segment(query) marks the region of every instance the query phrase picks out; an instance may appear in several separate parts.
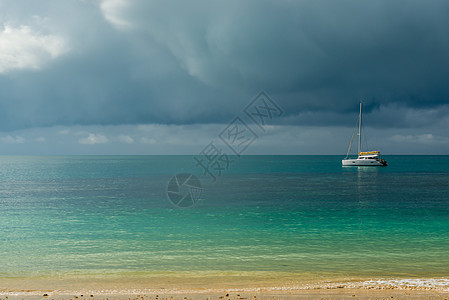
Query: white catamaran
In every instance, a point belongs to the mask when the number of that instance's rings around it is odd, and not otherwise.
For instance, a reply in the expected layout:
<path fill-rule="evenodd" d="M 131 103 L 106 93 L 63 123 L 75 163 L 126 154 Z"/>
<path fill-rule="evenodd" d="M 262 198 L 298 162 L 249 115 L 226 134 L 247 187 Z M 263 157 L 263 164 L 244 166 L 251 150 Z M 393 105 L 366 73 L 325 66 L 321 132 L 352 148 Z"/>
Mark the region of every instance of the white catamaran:
<path fill-rule="evenodd" d="M 362 152 L 361 149 L 362 124 L 362 103 L 360 103 L 360 111 L 358 120 L 356 124 L 356 130 L 358 126 L 358 158 L 348 158 L 351 149 L 352 143 L 354 138 L 355 130 L 350 143 L 346 158 L 342 160 L 342 165 L 345 166 L 387 166 L 387 162 L 380 157 L 380 151 L 372 151 Z"/>

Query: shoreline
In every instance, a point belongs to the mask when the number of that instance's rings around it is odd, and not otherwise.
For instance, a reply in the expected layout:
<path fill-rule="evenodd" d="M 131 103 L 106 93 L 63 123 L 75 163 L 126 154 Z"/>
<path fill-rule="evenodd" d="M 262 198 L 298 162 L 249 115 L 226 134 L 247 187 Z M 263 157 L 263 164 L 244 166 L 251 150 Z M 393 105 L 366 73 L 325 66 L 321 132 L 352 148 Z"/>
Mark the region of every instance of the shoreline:
<path fill-rule="evenodd" d="M 414 289 L 404 289 L 400 290 L 390 289 L 381 289 L 377 290 L 369 289 L 357 289 L 343 288 L 341 289 L 326 289 L 304 290 L 278 291 L 262 290 L 250 292 L 243 290 L 206 291 L 200 290 L 195 291 L 189 290 L 182 290 L 169 292 L 165 291 L 159 292 L 153 291 L 146 293 L 124 293 L 108 291 L 94 293 L 96 292 L 91 291 L 72 293 L 63 293 L 56 291 L 38 291 L 18 292 L 14 293 L 10 292 L 5 293 L 0 290 L 0 299 L 5 300 L 17 300 L 26 299 L 33 300 L 37 299 L 66 300 L 179 300 L 196 300 L 205 299 L 210 300 L 214 299 L 221 300 L 270 300 L 313 299 L 441 299 L 449 299 L 449 291 Z"/>
<path fill-rule="evenodd" d="M 25 281 L 11 278 L 7 280 L 0 278 L 0 300 L 10 299 L 51 299 L 74 300 L 89 299 L 93 300 L 108 299 L 140 300 L 209 299 L 227 300 L 234 299 L 296 299 L 300 298 L 307 299 L 412 299 L 449 299 L 449 278 L 374 279 L 361 281 L 357 280 L 333 280 L 310 282 L 287 282 L 270 285 L 262 285 L 256 282 L 238 285 L 234 284 L 208 284 L 201 287 L 201 283 L 195 284 L 183 282 L 174 283 L 166 288 L 158 286 L 154 281 L 145 283 L 141 282 L 126 286 L 130 282 L 121 284 L 108 282 L 98 283 L 79 282 L 49 283 Z"/>

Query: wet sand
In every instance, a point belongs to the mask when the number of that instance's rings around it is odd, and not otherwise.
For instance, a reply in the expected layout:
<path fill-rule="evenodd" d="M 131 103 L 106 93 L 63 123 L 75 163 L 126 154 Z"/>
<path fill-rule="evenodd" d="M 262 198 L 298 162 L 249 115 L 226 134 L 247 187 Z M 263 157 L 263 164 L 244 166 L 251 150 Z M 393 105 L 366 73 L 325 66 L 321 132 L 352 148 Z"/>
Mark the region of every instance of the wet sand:
<path fill-rule="evenodd" d="M 177 277 L 172 274 L 165 277 L 133 277 L 111 278 L 103 277 L 51 278 L 21 278 L 0 279 L 0 300 L 42 299 L 47 300 L 180 300 L 214 299 L 219 300 L 255 300 L 264 299 L 268 300 L 287 299 L 416 299 L 444 299 L 449 300 L 449 278 L 376 279 L 348 278 L 309 280 L 287 277 L 275 280 L 267 277 L 256 278 L 249 276 L 244 276 L 237 278 L 226 276 L 210 277 L 185 276 Z"/>
<path fill-rule="evenodd" d="M 67 294 L 51 291 L 39 293 L 36 291 L 20 292 L 15 294 L 9 292 L 5 293 L 0 293 L 0 300 L 17 300 L 21 299 L 40 300 L 59 300 L 57 299 L 66 300 L 197 300 L 201 299 L 210 300 L 278 300 L 283 299 L 287 300 L 296 299 L 395 299 L 438 299 L 440 300 L 449 299 L 449 291 L 423 290 L 390 290 L 346 289 L 330 290 L 332 289 L 320 290 L 293 290 L 288 292 L 284 291 L 267 291 L 253 292 L 237 291 L 229 292 L 223 291 L 219 292 L 205 291 L 190 291 L 185 293 L 179 292 L 163 293 L 141 294 L 120 294 L 108 293 L 92 294 L 88 293 L 76 294 Z"/>

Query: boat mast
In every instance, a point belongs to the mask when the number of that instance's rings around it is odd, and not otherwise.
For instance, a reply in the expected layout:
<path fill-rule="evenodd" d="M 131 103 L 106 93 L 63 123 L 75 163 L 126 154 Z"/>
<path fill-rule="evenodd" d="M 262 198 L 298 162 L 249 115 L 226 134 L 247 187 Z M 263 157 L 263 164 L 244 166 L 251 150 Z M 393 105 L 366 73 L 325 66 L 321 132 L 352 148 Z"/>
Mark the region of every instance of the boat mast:
<path fill-rule="evenodd" d="M 359 119 L 358 138 L 358 156 L 360 156 L 361 148 L 361 130 L 362 126 L 361 128 L 362 118 L 362 102 L 360 102 L 360 106 Z"/>

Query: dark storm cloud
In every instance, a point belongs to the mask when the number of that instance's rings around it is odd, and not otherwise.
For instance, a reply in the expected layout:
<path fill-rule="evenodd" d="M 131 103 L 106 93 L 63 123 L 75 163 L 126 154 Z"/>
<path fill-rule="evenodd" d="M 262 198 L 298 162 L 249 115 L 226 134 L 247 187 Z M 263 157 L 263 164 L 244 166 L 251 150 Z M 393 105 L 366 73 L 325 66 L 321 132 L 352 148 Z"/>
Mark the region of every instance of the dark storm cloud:
<path fill-rule="evenodd" d="M 0 63 L 0 125 L 2 130 L 39 126 L 87 124 L 126 124 L 149 123 L 179 124 L 227 122 L 236 114 L 261 90 L 268 92 L 285 110 L 284 123 L 307 125 L 351 124 L 359 100 L 365 101 L 366 112 L 381 113 L 394 106 L 398 117 L 373 117 L 373 123 L 381 123 L 385 126 L 413 127 L 434 122 L 436 114 L 424 114 L 425 120 L 401 116 L 401 112 L 426 112 L 449 105 L 449 17 L 449 2 L 445 1 L 225 1 L 143 1 L 106 0 L 102 1 L 44 1 L 45 5 L 31 5 L 32 1 L 16 1 L 12 4 L 0 0 L 0 33 L 0 38 L 14 46 L 20 44 L 19 56 L 24 62 L 11 59 L 11 54 L 0 45 L 0 60 L 9 59 L 8 63 Z"/>

